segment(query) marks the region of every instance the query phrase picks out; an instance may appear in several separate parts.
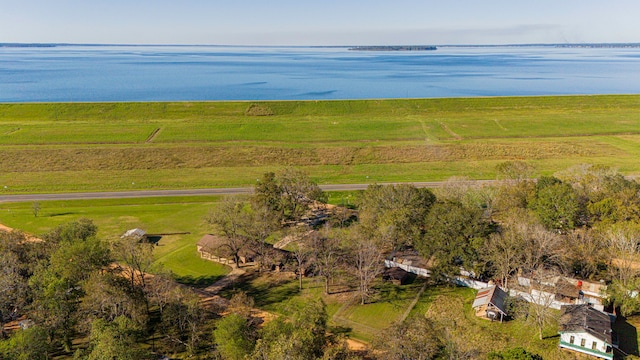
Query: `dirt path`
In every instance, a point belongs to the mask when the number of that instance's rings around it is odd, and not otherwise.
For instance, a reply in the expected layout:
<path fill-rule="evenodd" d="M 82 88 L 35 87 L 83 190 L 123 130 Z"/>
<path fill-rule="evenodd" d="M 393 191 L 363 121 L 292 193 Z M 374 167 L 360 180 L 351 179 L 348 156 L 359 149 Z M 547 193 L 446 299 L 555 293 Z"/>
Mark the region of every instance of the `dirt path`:
<path fill-rule="evenodd" d="M 213 295 L 217 294 L 224 289 L 229 286 L 236 282 L 240 277 L 246 273 L 245 270 L 234 265 L 232 267 L 232 271 L 224 276 L 224 277 L 217 281 L 213 284 L 203 289 L 205 291 Z"/>
<path fill-rule="evenodd" d="M 402 316 L 399 321 L 401 323 L 405 321 L 419 300 L 422 294 L 425 290 L 427 286 L 426 282 L 419 291 L 418 293 L 406 310 Z"/>
<path fill-rule="evenodd" d="M 30 234 L 26 233 L 24 233 L 26 237 L 26 241 L 29 242 L 42 242 L 43 240 Z M 8 232 L 12 232 L 15 230 L 14 229 L 2 224 L 0 224 L 0 231 Z"/>

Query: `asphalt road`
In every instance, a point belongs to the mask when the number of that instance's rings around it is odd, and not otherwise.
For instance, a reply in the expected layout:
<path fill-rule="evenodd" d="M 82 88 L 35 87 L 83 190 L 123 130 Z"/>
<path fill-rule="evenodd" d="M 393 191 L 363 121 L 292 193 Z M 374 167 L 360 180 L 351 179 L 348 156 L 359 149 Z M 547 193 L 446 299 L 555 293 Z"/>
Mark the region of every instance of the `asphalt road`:
<path fill-rule="evenodd" d="M 253 188 L 249 187 L 242 188 L 220 188 L 200 189 L 178 190 L 147 190 L 133 191 L 111 192 L 89 192 L 67 193 L 37 194 L 0 195 L 0 203 L 15 202 L 25 202 L 55 200 L 76 200 L 109 199 L 138 198 L 147 197 L 188 196 L 229 195 L 245 194 L 249 194 L 253 192 Z M 331 184 L 329 185 L 320 185 L 320 188 L 325 191 L 342 191 L 363 190 L 371 184 Z M 415 187 L 438 188 L 449 182 L 411 182 Z M 472 180 L 464 182 L 471 184 L 490 184 L 495 182 L 495 180 Z M 380 183 L 383 184 L 400 184 L 398 183 Z"/>

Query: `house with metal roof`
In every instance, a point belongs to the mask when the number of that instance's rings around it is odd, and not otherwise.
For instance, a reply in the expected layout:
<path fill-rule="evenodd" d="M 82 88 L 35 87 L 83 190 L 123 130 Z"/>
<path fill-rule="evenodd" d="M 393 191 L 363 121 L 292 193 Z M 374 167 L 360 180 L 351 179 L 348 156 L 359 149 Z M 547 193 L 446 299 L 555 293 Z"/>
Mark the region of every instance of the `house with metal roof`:
<path fill-rule="evenodd" d="M 472 305 L 475 310 L 477 316 L 491 320 L 499 320 L 502 322 L 504 317 L 507 316 L 506 307 L 506 301 L 508 294 L 499 287 L 494 285 L 478 291 L 478 293 Z"/>
<path fill-rule="evenodd" d="M 613 350 L 611 317 L 607 314 L 594 308 L 587 304 L 577 305 L 563 306 L 560 321 L 560 338 L 559 347 L 604 359 L 613 359 Z"/>

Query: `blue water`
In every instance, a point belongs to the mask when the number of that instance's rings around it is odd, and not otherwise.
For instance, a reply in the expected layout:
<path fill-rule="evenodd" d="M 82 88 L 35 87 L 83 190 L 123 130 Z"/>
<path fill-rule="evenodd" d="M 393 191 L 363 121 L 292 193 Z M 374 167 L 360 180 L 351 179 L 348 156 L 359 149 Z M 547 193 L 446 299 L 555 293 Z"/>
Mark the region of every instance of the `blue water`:
<path fill-rule="evenodd" d="M 100 46 L 58 46 L 41 48 L 0 48 L 0 102 L 125 101 L 216 100 L 291 100 L 314 99 L 419 98 L 488 96 L 582 94 L 640 94 L 640 49 L 632 48 L 478 47 L 474 48 L 442 47 L 435 51 L 415 52 L 361 52 L 340 48 L 268 47 Z"/>

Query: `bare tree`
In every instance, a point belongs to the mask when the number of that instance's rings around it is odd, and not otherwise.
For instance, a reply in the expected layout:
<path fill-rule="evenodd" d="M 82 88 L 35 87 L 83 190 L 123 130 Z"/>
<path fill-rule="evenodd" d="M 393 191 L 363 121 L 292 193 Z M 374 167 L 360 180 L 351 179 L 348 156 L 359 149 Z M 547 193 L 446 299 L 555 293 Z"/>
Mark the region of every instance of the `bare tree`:
<path fill-rule="evenodd" d="M 213 226 L 217 231 L 225 236 L 225 243 L 221 245 L 226 247 L 233 258 L 235 263 L 239 268 L 240 262 L 239 252 L 246 242 L 246 236 L 244 230 L 247 223 L 246 219 L 247 213 L 245 210 L 247 203 L 239 198 L 233 196 L 231 197 L 226 197 L 218 207 L 211 211 L 206 220 L 209 224 Z"/>
<path fill-rule="evenodd" d="M 257 261 L 259 261 L 259 270 L 261 271 L 267 262 L 266 258 L 268 254 L 266 243 L 267 238 L 279 227 L 279 218 L 274 211 L 270 210 L 267 206 L 256 203 L 257 204 L 252 205 L 251 211 L 246 216 L 242 217 L 241 226 L 242 230 L 256 255 Z"/>
<path fill-rule="evenodd" d="M 607 234 L 609 242 L 609 249 L 612 259 L 615 271 L 615 275 L 622 284 L 626 284 L 638 275 L 638 264 L 640 261 L 640 225 L 633 223 L 621 223 L 610 228 Z"/>
<path fill-rule="evenodd" d="M 619 223 L 612 227 L 607 233 L 609 241 L 609 248 L 612 260 L 612 265 L 610 268 L 613 277 L 613 281 L 607 288 L 609 299 L 615 306 L 619 306 L 622 314 L 626 316 L 640 311 L 640 299 L 637 295 L 640 290 L 640 224 L 632 223 Z"/>
<path fill-rule="evenodd" d="M 310 246 L 314 253 L 314 264 L 320 276 L 324 277 L 325 294 L 330 294 L 330 284 L 332 281 L 338 270 L 343 258 L 343 252 L 340 246 L 340 239 L 332 234 L 330 234 L 330 230 L 327 226 L 310 238 Z"/>
<path fill-rule="evenodd" d="M 484 258 L 489 262 L 495 273 L 500 278 L 502 287 L 508 288 L 508 280 L 521 264 L 523 245 L 522 238 L 514 231 L 507 228 L 504 232 L 492 234 L 487 241 L 484 248 Z"/>
<path fill-rule="evenodd" d="M 562 268 L 563 266 L 564 251 L 561 246 L 561 237 L 556 233 L 546 230 L 543 225 L 535 221 L 523 219 L 524 220 L 512 224 L 513 229 L 523 240 L 523 254 L 521 266 L 522 270 L 526 273 L 531 273 L 541 269 L 547 269 L 555 267 Z"/>
<path fill-rule="evenodd" d="M 563 243 L 562 248 L 566 250 L 566 258 L 565 262 L 570 263 L 574 272 L 584 278 L 589 278 L 598 272 L 598 268 L 601 264 L 605 264 L 609 263 L 610 255 L 608 248 L 608 243 L 605 237 L 595 233 L 592 229 L 584 228 L 573 230 L 563 238 Z"/>
<path fill-rule="evenodd" d="M 113 249 L 116 259 L 121 262 L 120 267 L 121 272 L 125 275 L 130 282 L 131 289 L 139 287 L 144 295 L 144 301 L 148 315 L 150 313 L 149 300 L 147 297 L 147 282 L 148 278 L 147 274 L 151 271 L 152 266 L 154 262 L 153 253 L 154 244 L 137 237 L 128 236 L 122 238 L 114 244 Z"/>
<path fill-rule="evenodd" d="M 32 205 L 32 211 L 34 215 L 34 217 L 37 217 L 41 209 L 41 206 L 39 202 L 34 202 Z"/>
<path fill-rule="evenodd" d="M 296 260 L 297 270 L 299 281 L 299 287 L 302 291 L 303 285 L 302 280 L 308 266 L 312 261 L 313 252 L 308 242 L 312 231 L 307 226 L 299 226 L 290 229 L 288 236 L 292 236 L 293 240 L 290 244 L 293 248 L 292 253 L 295 260 Z"/>
<path fill-rule="evenodd" d="M 555 300 L 557 271 L 543 269 L 539 269 L 531 274 L 531 287 L 529 293 L 531 298 L 528 315 L 528 319 L 531 321 L 538 331 L 539 339 L 544 340 L 543 332 L 545 327 L 557 320 L 559 313 L 553 310 L 552 306 Z"/>
<path fill-rule="evenodd" d="M 130 236 L 122 238 L 113 245 L 113 250 L 117 259 L 122 262 L 121 270 L 129 280 L 133 289 L 137 284 L 144 290 L 147 284 L 147 277 L 145 276 L 151 268 L 154 261 L 153 256 L 153 249 L 154 245 L 146 240 Z"/>
<path fill-rule="evenodd" d="M 170 273 L 165 272 L 161 272 L 156 274 L 150 279 L 148 292 L 151 300 L 154 303 L 158 306 L 161 316 L 166 306 L 170 302 L 172 290 L 178 286 L 178 285 L 174 279 L 172 278 Z"/>
<path fill-rule="evenodd" d="M 352 241 L 352 248 L 349 255 L 352 259 L 350 261 L 358 279 L 358 288 L 361 299 L 361 304 L 365 304 L 372 294 L 371 286 L 375 280 L 383 271 L 383 256 L 378 246 L 375 241 L 361 234 L 358 229 L 354 229 Z"/>

